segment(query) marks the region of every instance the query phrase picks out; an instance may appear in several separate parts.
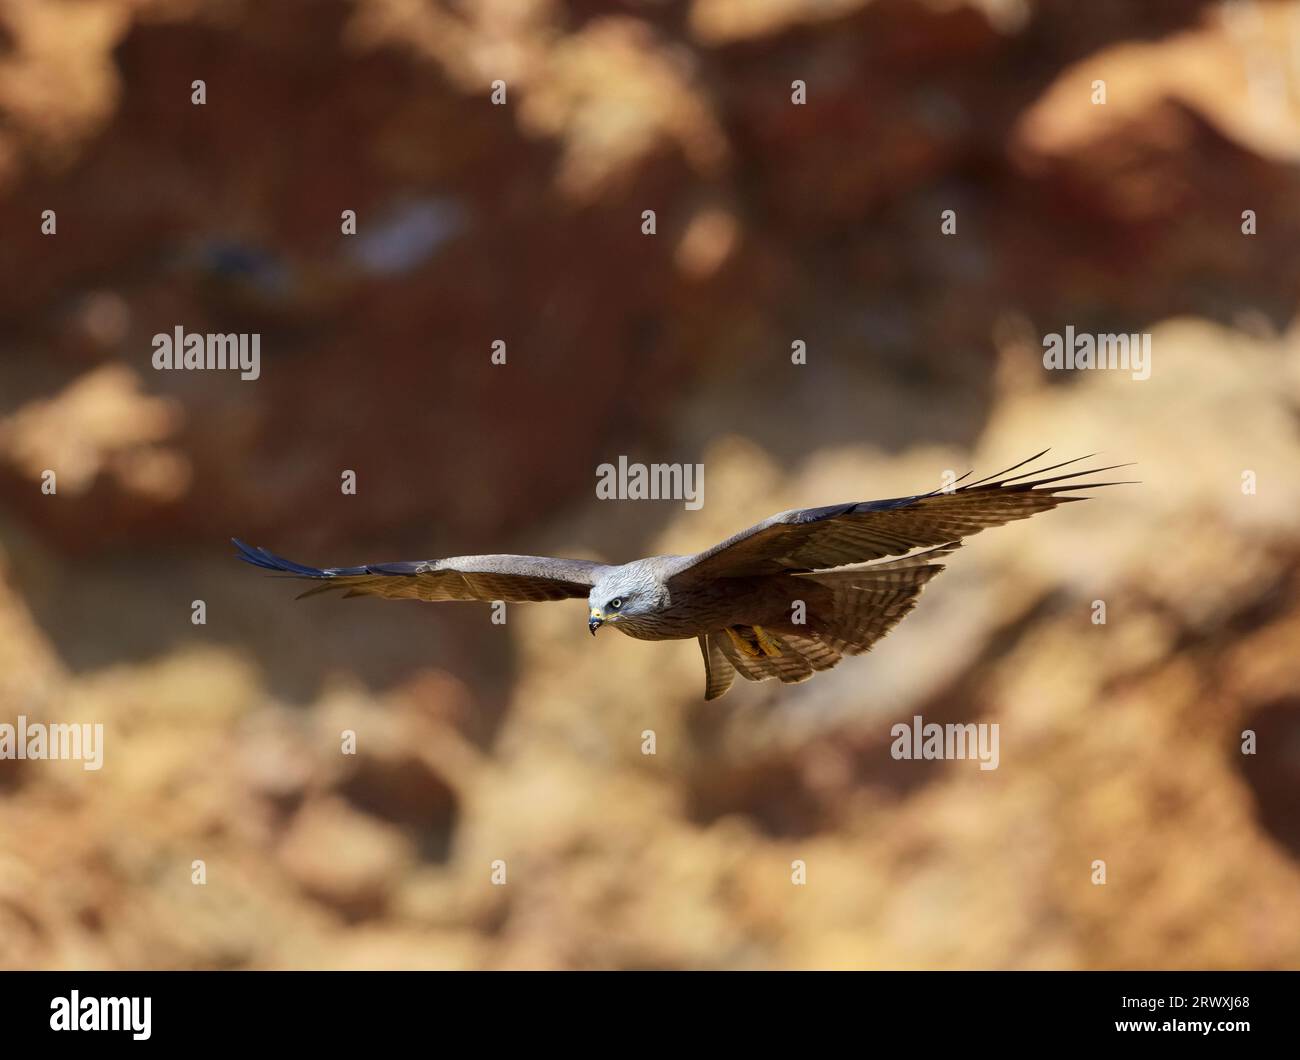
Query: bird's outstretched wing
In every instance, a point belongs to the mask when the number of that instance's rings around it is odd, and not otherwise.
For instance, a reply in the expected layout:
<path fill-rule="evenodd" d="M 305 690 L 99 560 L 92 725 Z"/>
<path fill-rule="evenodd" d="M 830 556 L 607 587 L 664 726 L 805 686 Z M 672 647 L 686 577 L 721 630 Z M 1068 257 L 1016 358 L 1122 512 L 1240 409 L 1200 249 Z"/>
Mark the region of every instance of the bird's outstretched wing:
<path fill-rule="evenodd" d="M 683 558 L 669 577 L 669 585 L 699 580 L 828 569 L 889 556 L 901 556 L 916 548 L 940 545 L 1086 497 L 1065 495 L 1071 491 L 1120 484 L 1116 482 L 1071 482 L 1076 478 L 1130 465 L 1115 465 L 1047 477 L 1033 478 L 1088 458 L 1083 457 L 1012 476 L 1008 474 L 1044 456 L 1048 449 L 996 475 L 963 486 L 912 496 L 787 511 L 772 517 L 699 554 Z"/>
<path fill-rule="evenodd" d="M 370 595 L 390 598 L 429 601 L 471 600 L 517 602 L 558 600 L 586 596 L 605 565 L 593 562 L 545 557 L 509 555 L 487 555 L 321 569 L 301 565 L 232 538 L 240 559 L 256 566 L 290 576 L 318 581 L 299 597 L 341 589 L 345 596 Z"/>

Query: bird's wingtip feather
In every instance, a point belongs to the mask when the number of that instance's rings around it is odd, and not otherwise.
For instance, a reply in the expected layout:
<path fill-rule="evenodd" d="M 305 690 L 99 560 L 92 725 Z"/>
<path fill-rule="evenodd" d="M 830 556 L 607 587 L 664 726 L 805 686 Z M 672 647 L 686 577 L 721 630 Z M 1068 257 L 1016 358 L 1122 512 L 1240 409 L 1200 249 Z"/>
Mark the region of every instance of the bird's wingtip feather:
<path fill-rule="evenodd" d="M 237 538 L 232 537 L 231 540 L 237 550 L 237 558 L 263 569 L 286 573 L 300 577 L 323 578 L 332 576 L 327 571 L 302 565 L 270 552 L 263 548 L 251 546 Z"/>

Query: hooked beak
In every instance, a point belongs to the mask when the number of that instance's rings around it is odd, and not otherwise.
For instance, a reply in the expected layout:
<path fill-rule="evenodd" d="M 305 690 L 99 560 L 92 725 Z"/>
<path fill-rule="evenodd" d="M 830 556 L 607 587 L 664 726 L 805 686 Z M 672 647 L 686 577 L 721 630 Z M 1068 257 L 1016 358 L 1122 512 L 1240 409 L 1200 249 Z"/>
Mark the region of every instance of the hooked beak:
<path fill-rule="evenodd" d="M 595 636 L 597 630 L 604 622 L 604 615 L 600 610 L 593 608 L 590 612 L 588 627 L 591 634 Z"/>

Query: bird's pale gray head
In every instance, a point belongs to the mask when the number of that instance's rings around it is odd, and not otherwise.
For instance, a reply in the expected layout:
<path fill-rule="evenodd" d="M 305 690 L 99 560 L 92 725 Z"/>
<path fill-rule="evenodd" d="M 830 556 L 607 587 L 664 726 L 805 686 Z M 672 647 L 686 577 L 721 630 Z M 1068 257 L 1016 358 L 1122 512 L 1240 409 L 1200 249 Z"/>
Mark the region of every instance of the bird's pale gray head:
<path fill-rule="evenodd" d="M 589 613 L 589 629 L 593 636 L 600 625 L 634 621 L 639 617 L 652 614 L 664 606 L 665 588 L 648 561 L 640 560 L 610 569 L 593 587 L 588 595 Z"/>

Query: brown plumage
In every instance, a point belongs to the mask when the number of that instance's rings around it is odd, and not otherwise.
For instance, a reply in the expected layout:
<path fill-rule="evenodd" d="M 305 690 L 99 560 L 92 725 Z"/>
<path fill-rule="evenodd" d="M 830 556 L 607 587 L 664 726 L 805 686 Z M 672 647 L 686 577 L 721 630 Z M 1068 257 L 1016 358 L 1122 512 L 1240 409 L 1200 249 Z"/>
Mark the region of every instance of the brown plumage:
<path fill-rule="evenodd" d="M 1047 450 L 996 475 L 965 485 L 912 496 L 788 511 L 770 518 L 701 553 L 688 556 L 654 556 L 620 565 L 532 556 L 492 555 L 324 569 L 306 567 L 235 541 L 241 559 L 266 569 L 319 582 L 302 596 L 340 590 L 347 596 L 365 595 L 424 600 L 543 601 L 587 597 L 591 633 L 606 624 L 640 640 L 698 639 L 706 665 L 706 700 L 727 692 L 737 673 L 749 680 L 772 678 L 792 684 L 836 665 L 844 655 L 865 653 L 911 611 L 926 583 L 945 567 L 936 561 L 956 549 L 964 537 L 1083 498 L 1071 492 L 1121 483 L 1073 481 L 1124 464 L 1043 477 L 1086 457 L 1011 476 Z"/>

